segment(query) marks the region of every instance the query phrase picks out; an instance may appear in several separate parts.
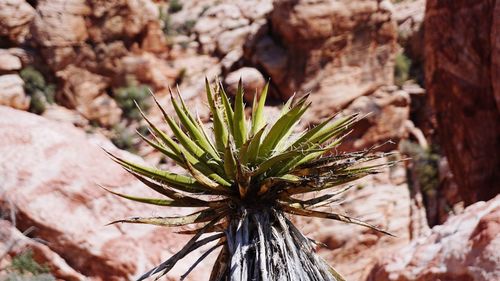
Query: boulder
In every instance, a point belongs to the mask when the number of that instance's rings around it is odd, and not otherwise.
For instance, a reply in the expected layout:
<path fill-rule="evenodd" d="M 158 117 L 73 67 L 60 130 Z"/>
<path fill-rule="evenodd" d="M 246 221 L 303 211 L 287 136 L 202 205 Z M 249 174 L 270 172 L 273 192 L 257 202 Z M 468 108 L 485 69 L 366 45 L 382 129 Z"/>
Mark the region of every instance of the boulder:
<path fill-rule="evenodd" d="M 158 10 L 155 4 L 149 0 L 111 1 L 105 1 L 95 0 L 91 1 L 79 0 L 59 0 L 53 1 L 43 0 L 38 2 L 37 8 L 38 12 L 34 20 L 33 33 L 35 39 L 41 46 L 48 47 L 59 47 L 76 46 L 89 39 L 95 44 L 99 43 L 112 41 L 118 39 L 132 38 L 138 35 L 144 30 L 149 21 L 157 21 L 158 17 Z"/>
<path fill-rule="evenodd" d="M 232 72 L 227 75 L 224 82 L 227 86 L 226 90 L 231 96 L 236 94 L 240 78 L 242 79 L 244 93 L 244 97 L 247 102 L 252 103 L 256 93 L 260 94 L 261 90 L 262 90 L 266 83 L 266 82 L 263 76 L 257 69 L 249 67 L 244 67 Z"/>
<path fill-rule="evenodd" d="M 181 10 L 169 15 L 169 24 L 174 31 L 176 30 L 188 28 L 187 34 L 191 36 L 187 40 L 183 40 L 183 52 L 197 52 L 201 51 L 205 54 L 217 55 L 219 57 L 223 57 L 230 53 L 239 55 L 235 62 L 241 58 L 242 51 L 242 47 L 249 37 L 260 29 L 266 22 L 265 15 L 271 11 L 272 7 L 272 0 L 267 0 L 249 1 L 239 0 L 237 1 L 210 1 L 206 2 L 190 1 L 183 1 L 183 7 Z M 177 35 L 173 34 L 173 41 L 178 41 L 176 38 L 184 37 L 184 34 Z M 193 28 L 188 27 L 193 24 Z M 173 50 L 177 47 L 174 45 Z"/>
<path fill-rule="evenodd" d="M 182 82 L 179 87 L 185 99 L 189 99 L 193 98 L 199 100 L 203 99 L 205 91 L 205 77 L 212 81 L 217 77 L 221 75 L 221 66 L 218 59 L 214 57 L 206 55 L 199 55 L 197 56 L 193 56 L 176 59 L 173 63 L 175 69 L 179 69 L 184 72 Z M 207 107 L 203 106 L 197 109 L 206 111 Z"/>
<path fill-rule="evenodd" d="M 246 25 L 243 27 L 232 30 L 223 31 L 223 32 L 219 34 L 216 40 L 216 48 L 217 52 L 223 55 L 227 54 L 233 50 L 240 48 L 243 46 L 248 36 L 252 30 L 252 26 Z"/>
<path fill-rule="evenodd" d="M 72 281 L 84 281 L 86 277 L 76 271 L 67 264 L 65 260 L 47 246 L 42 243 L 28 237 L 29 231 L 25 233 L 20 232 L 11 222 L 4 220 L 0 220 L 0 253 L 7 255 L 12 258 L 26 251 L 31 251 L 33 254 L 33 258 L 38 264 L 47 265 L 49 270 L 57 279 Z M 1 272 L 0 274 L 0 279 L 4 280 Z M 0 257 L 0 258 L 4 258 L 5 256 Z"/>
<path fill-rule="evenodd" d="M 89 121 L 79 113 L 77 111 L 68 109 L 68 108 L 54 104 L 49 104 L 46 108 L 42 114 L 42 116 L 50 120 L 56 121 L 62 123 L 67 123 L 72 124 L 78 127 L 84 127 L 89 125 Z"/>
<path fill-rule="evenodd" d="M 121 81 L 125 72 L 124 67 L 123 58 L 130 54 L 124 42 L 119 40 L 109 43 L 98 43 L 95 47 L 85 46 L 85 55 L 82 56 L 78 64 L 82 67 L 96 72 L 113 80 Z"/>
<path fill-rule="evenodd" d="M 348 136 L 343 144 L 344 149 L 349 150 L 359 150 L 377 145 L 385 144 L 379 149 L 385 151 L 390 151 L 396 149 L 399 141 L 408 138 L 408 131 L 406 123 L 410 117 L 410 95 L 405 91 L 401 90 L 391 91 L 386 86 L 378 89 L 370 95 L 358 97 L 340 113 L 344 115 L 359 113 L 366 116 L 355 125 L 353 129 L 353 133 Z"/>
<path fill-rule="evenodd" d="M 85 69 L 80 68 L 70 64 L 68 67 L 58 72 L 56 76 L 62 80 L 63 86 L 62 97 L 59 99 L 66 105 L 71 108 L 76 108 L 78 107 L 82 108 L 86 105 L 90 104 L 97 96 L 104 94 L 106 88 L 109 86 L 109 82 L 107 78 L 91 72 Z M 85 114 L 89 110 L 79 109 Z"/>
<path fill-rule="evenodd" d="M 220 41 L 219 46 L 219 50 L 228 52 L 234 42 L 243 41 L 242 37 L 249 32 L 248 27 L 250 23 L 249 19 L 242 16 L 242 12 L 236 4 L 232 3 L 222 3 L 224 4 L 215 5 L 206 10 L 200 18 L 195 22 L 194 31 L 197 35 L 205 53 L 213 53 L 216 49 L 217 45 L 217 41 Z M 244 28 L 242 30 L 236 31 L 241 28 Z M 222 35 L 222 39 L 218 38 Z M 230 32 L 224 34 L 224 32 Z"/>
<path fill-rule="evenodd" d="M 7 72 L 16 70 L 20 70 L 22 67 L 22 63 L 20 58 L 12 54 L 8 51 L 3 49 L 0 49 L 0 72 Z"/>
<path fill-rule="evenodd" d="M 62 80 L 63 86 L 59 100 L 70 108 L 76 109 L 81 114 L 90 120 L 94 120 L 105 126 L 112 126 L 120 121 L 122 111 L 111 97 L 106 94 L 106 90 L 109 86 L 109 82 L 107 78 L 80 68 L 71 65 L 57 73 L 58 78 Z"/>
<path fill-rule="evenodd" d="M 26 96 L 23 86 L 24 86 L 24 82 L 19 75 L 15 74 L 10 74 L 6 75 L 0 75 L 0 105 L 3 105 L 22 110 L 28 110 L 30 103 L 30 98 Z"/>
<path fill-rule="evenodd" d="M 150 21 L 158 21 L 159 15 L 159 9 L 152 0 L 122 0 L 114 1 L 94 0 L 89 1 L 89 5 L 92 9 L 92 23 L 88 30 L 90 39 L 95 43 L 101 43 L 110 42 L 116 40 L 131 39 L 135 41 L 134 37 L 142 33 Z"/>
<path fill-rule="evenodd" d="M 16 43 L 23 43 L 26 37 L 29 33 L 29 27 L 31 22 L 35 16 L 35 9 L 29 4 L 24 0 L 0 0 L 0 36 L 5 36 L 10 40 Z"/>
<path fill-rule="evenodd" d="M 89 120 L 97 121 L 103 126 L 108 128 L 121 122 L 122 110 L 118 105 L 114 99 L 109 96 L 105 94 L 101 94 L 94 99 L 90 104 L 86 105 L 82 105 L 82 107 L 75 108 L 81 113 L 80 109 L 85 111 L 87 113 L 83 115 Z"/>
<path fill-rule="evenodd" d="M 161 54 L 166 51 L 166 40 L 160 26 L 157 5 L 149 0 L 90 1 L 80 0 L 58 0 L 56 1 L 39 1 L 36 19 L 33 28 L 34 37 L 44 61 L 54 73 L 60 72 L 70 65 L 78 67 L 105 77 L 116 85 L 123 85 L 125 75 L 121 59 L 128 55 L 141 53 L 143 47 L 145 52 Z"/>
<path fill-rule="evenodd" d="M 251 60 L 253 64 L 260 67 L 265 70 L 266 74 L 272 78 L 273 84 L 281 85 L 285 84 L 288 60 L 286 50 L 274 42 L 271 36 L 265 35 L 258 40 L 252 48 L 253 55 Z"/>
<path fill-rule="evenodd" d="M 384 144 L 379 150 L 388 151 L 393 150 L 397 148 L 397 143 L 401 140 L 407 138 L 408 134 L 406 123 L 410 116 L 410 97 L 408 92 L 389 86 L 382 86 L 364 93 L 358 97 L 341 96 L 325 99 L 323 95 L 317 95 L 313 92 L 309 99 L 312 103 L 311 109 L 304 115 L 304 121 L 310 125 L 318 124 L 327 117 L 339 111 L 342 116 L 358 113 L 365 117 L 356 124 L 352 133 L 347 136 L 340 149 L 345 150 L 359 150 L 371 147 L 371 146 Z M 339 110 L 338 106 L 342 106 L 343 110 Z"/>
<path fill-rule="evenodd" d="M 453 280 L 481 281 L 500 280 L 500 234 L 500 194 L 487 202 L 478 202 L 465 209 L 463 213 L 450 218 L 445 224 L 433 227 L 429 235 L 414 240 L 410 244 L 382 259 L 372 272 L 368 280 L 375 281 L 410 281 Z"/>
<path fill-rule="evenodd" d="M 40 0 L 38 4 L 33 26 L 33 37 L 41 46 L 48 47 L 66 47 L 82 43 L 88 38 L 88 34 L 84 16 L 89 15 L 91 11 L 85 0 Z"/>
<path fill-rule="evenodd" d="M 87 47 L 83 45 L 78 55 L 73 46 L 60 47 L 54 48 L 42 48 L 41 53 L 45 61 L 52 71 L 55 72 L 62 70 L 71 64 L 75 64 L 81 61 L 79 57 L 83 57 L 86 53 Z"/>
<path fill-rule="evenodd" d="M 144 37 L 141 42 L 141 48 L 143 51 L 161 54 L 166 52 L 168 48 L 167 47 L 167 40 L 163 31 L 161 28 L 159 21 L 151 21 L 147 23 Z"/>
<path fill-rule="evenodd" d="M 246 45 L 245 57 L 254 64 L 263 68 L 277 87 L 283 99 L 290 97 L 295 92 L 312 92 L 326 101 L 346 96 L 355 97 L 380 84 L 392 84 L 397 32 L 390 10 L 386 8 L 375 0 L 365 1 L 325 1 L 289 0 L 274 2 L 274 7 L 269 17 L 270 23 L 267 29 L 257 33 Z"/>
<path fill-rule="evenodd" d="M 500 94 L 498 68 L 498 54 L 500 50 L 498 24 L 500 1 L 478 1 L 474 2 L 456 1 L 451 5 L 435 0 L 428 0 L 425 21 L 425 83 L 430 102 L 436 114 L 440 144 L 449 162 L 451 170 L 459 186 L 460 194 L 467 206 L 477 201 L 490 199 L 500 192 L 498 181 L 500 177 L 500 121 L 500 108 L 495 101 Z"/>
<path fill-rule="evenodd" d="M 235 1 L 237 6 L 239 7 L 243 16 L 250 19 L 252 22 L 259 21 L 265 17 L 272 9 L 273 5 L 272 1 L 268 0 L 259 0 L 250 2 L 244 0 L 242 1 Z"/>
<path fill-rule="evenodd" d="M 162 89 L 166 89 L 170 86 L 173 86 L 173 82 L 179 73 L 169 65 L 166 61 L 162 60 L 150 53 L 145 53 L 138 55 L 130 55 L 124 56 L 121 60 L 121 64 L 123 67 L 123 73 L 133 75 L 139 82 L 150 85 L 152 88 L 157 90 Z"/>
<path fill-rule="evenodd" d="M 222 68 L 224 71 L 228 71 L 240 61 L 243 56 L 243 50 L 241 48 L 230 51 L 229 53 L 228 53 L 221 59 L 220 64 Z"/>
<path fill-rule="evenodd" d="M 27 49 L 26 49 L 15 47 L 7 49 L 6 48 L 6 52 L 10 55 L 17 57 L 20 61 L 21 62 L 21 66 L 26 66 L 34 63 L 34 56 L 33 52 Z M 16 61 L 16 65 L 17 67 L 17 63 Z"/>
<path fill-rule="evenodd" d="M 83 131 L 67 124 L 57 123 L 36 115 L 0 106 L 0 155 L 0 176 L 2 180 L 0 202 L 0 208 L 14 211 L 17 223 L 16 227 L 22 232 L 32 226 L 36 228 L 29 236 L 44 240 L 47 248 L 62 259 L 50 262 L 49 266 L 64 262 L 77 272 L 90 280 L 128 280 L 136 278 L 180 249 L 190 237 L 174 234 L 171 229 L 141 225 L 118 224 L 105 226 L 112 221 L 133 216 L 168 215 L 179 215 L 186 211 L 174 208 L 167 209 L 131 202 L 112 195 L 98 187 L 96 183 L 102 184 L 120 192 L 142 196 L 160 197 L 154 192 L 149 190 L 107 157 L 100 147 L 134 161 L 141 161 L 136 157 L 116 149 L 110 142 L 100 137 L 87 137 Z M 197 251 L 178 264 L 169 276 L 179 276 L 186 271 L 201 251 Z M 207 261 L 191 274 L 187 280 L 203 280 L 211 263 Z"/>

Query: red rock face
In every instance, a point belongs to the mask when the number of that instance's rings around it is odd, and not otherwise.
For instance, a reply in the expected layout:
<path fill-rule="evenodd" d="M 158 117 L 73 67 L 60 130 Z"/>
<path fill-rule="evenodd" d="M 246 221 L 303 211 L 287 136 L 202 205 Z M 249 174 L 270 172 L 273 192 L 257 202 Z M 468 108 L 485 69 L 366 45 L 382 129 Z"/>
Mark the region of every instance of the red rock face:
<path fill-rule="evenodd" d="M 22 231 L 34 226 L 31 236 L 40 238 L 47 242 L 46 246 L 33 241 L 25 244 L 33 250 L 36 258 L 42 262 L 48 262 L 54 274 L 65 280 L 126 280 L 133 279 L 170 256 L 182 247 L 187 240 L 187 236 L 173 234 L 173 230 L 137 225 L 105 225 L 113 220 L 135 216 L 165 215 L 165 210 L 123 200 L 106 192 L 98 187 L 96 183 L 115 187 L 125 193 L 155 197 L 156 193 L 151 193 L 106 156 L 99 146 L 103 146 L 121 154 L 109 142 L 98 139 L 87 139 L 84 132 L 71 126 L 49 121 L 36 115 L 0 106 L 0 209 L 15 210 L 18 230 Z M 171 276 L 181 276 L 189 267 L 192 261 L 178 264 Z M 23 236 L 15 231 L 1 230 L 0 236 Z M 195 271 L 190 280 L 201 280 L 203 276 Z M 179 209 L 169 209 L 168 215 L 177 215 L 181 214 Z M 208 262 L 201 265 L 204 273 L 212 263 Z M 125 152 L 126 157 L 134 157 Z"/>
<path fill-rule="evenodd" d="M 18 255 L 28 249 L 32 251 L 34 260 L 40 264 L 44 264 L 48 266 L 51 272 L 55 277 L 63 280 L 72 281 L 84 280 L 85 276 L 77 272 L 68 265 L 65 260 L 61 258 L 58 254 L 54 252 L 47 246 L 41 243 L 38 243 L 24 235 L 28 233 L 22 233 L 8 221 L 0 220 L 0 251 L 2 254 L 6 253 L 13 256 Z M 4 272 L 0 272 L 0 280 L 5 280 Z M 1 264 L 4 260 L 0 260 L 0 264 L 4 268 L 4 264 Z"/>
<path fill-rule="evenodd" d="M 373 0 L 365 1 L 342 1 L 275 1 L 273 9 L 269 17 L 269 31 L 257 39 L 246 55 L 252 61 L 261 67 L 277 86 L 282 97 L 287 99 L 295 92 L 310 91 L 314 93 L 313 98 L 322 102 L 324 107 L 341 108 L 346 99 L 350 101 L 380 84 L 392 84 L 394 58 L 396 50 L 396 41 L 397 33 L 390 9 Z"/>
<path fill-rule="evenodd" d="M 375 281 L 432 281 L 436 280 L 451 281 L 483 281 L 500 280 L 500 254 L 498 250 L 500 246 L 500 195 L 487 202 L 478 202 L 465 209 L 464 213 L 451 218 L 444 224 L 433 228 L 430 235 L 416 239 L 409 245 L 397 251 L 389 257 L 383 259 L 373 270 L 368 280 Z"/>
<path fill-rule="evenodd" d="M 393 84 L 394 59 L 396 55 L 397 27 L 392 15 L 393 5 L 388 1 L 351 1 L 347 0 L 333 1 L 287 1 L 274 1 L 272 9 L 268 16 L 268 23 L 246 42 L 244 55 L 245 59 L 271 78 L 271 91 L 284 101 L 295 93 L 299 95 L 310 93 L 311 109 L 304 118 L 312 124 L 316 124 L 321 120 L 345 108 L 355 107 L 364 113 L 373 113 L 370 120 L 366 120 L 355 129 L 355 135 L 343 149 L 361 149 L 390 140 L 397 142 L 407 134 L 403 122 L 408 119 L 409 106 L 407 100 L 393 90 L 386 90 L 384 86 Z M 394 146 L 384 146 L 386 150 L 394 149 Z M 358 137 L 365 140 L 354 143 Z"/>
<path fill-rule="evenodd" d="M 29 24 L 33 19 L 35 15 L 35 9 L 29 5 L 26 1 L 22 0 L 13 0 L 11 1 L 0 1 L 0 36 L 4 36 L 13 41 L 13 42 L 22 43 L 25 41 L 25 37 L 29 34 Z"/>
<path fill-rule="evenodd" d="M 458 183 L 462 197 L 467 205 L 480 200 L 488 200 L 500 192 L 499 180 L 500 176 L 500 108 L 494 99 L 500 97 L 498 55 L 500 48 L 500 36 L 498 30 L 498 23 L 500 16 L 500 1 L 446 1 L 428 0 L 425 23 L 426 88 L 433 106 L 436 111 L 441 145 L 448 158 L 451 169 Z"/>
<path fill-rule="evenodd" d="M 500 1 L 496 1 L 495 6 L 493 13 L 494 14 L 492 28 L 491 36 L 492 52 L 491 56 L 492 63 L 491 67 L 492 75 L 493 89 L 497 106 L 500 111 L 500 78 L 499 80 L 500 74 L 500 15 Z"/>

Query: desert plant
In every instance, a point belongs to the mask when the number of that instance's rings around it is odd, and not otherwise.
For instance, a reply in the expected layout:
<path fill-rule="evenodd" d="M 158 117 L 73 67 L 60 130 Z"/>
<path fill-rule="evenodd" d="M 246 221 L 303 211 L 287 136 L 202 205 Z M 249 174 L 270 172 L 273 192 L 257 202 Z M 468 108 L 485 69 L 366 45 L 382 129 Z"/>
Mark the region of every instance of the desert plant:
<path fill-rule="evenodd" d="M 110 139 L 115 146 L 119 148 L 124 150 L 133 151 L 134 145 L 136 144 L 134 141 L 134 130 L 130 128 L 127 128 L 125 124 L 121 123 L 118 124 L 113 126 L 111 131 L 111 135 Z"/>
<path fill-rule="evenodd" d="M 435 192 L 439 186 L 439 164 L 440 156 L 436 147 L 435 146 L 427 147 L 423 147 L 417 143 L 406 140 L 400 143 L 399 148 L 401 152 L 408 155 L 411 159 L 410 163 L 413 165 L 413 169 L 423 192 Z"/>
<path fill-rule="evenodd" d="M 431 227 L 442 223 L 444 214 L 454 210 L 449 209 L 442 213 L 440 209 L 444 207 L 446 210 L 449 206 L 448 205 L 442 206 L 442 203 L 448 204 L 447 200 L 443 198 L 442 185 L 440 173 L 440 163 L 441 157 L 439 153 L 439 148 L 435 145 L 427 146 L 414 142 L 408 140 L 400 141 L 399 148 L 400 153 L 408 155 L 410 160 L 408 163 L 407 180 L 411 194 L 421 193 L 426 210 L 427 222 Z"/>
<path fill-rule="evenodd" d="M 20 75 L 24 82 L 24 88 L 26 92 L 31 98 L 30 104 L 29 111 L 37 114 L 41 114 L 45 111 L 47 104 L 54 103 L 55 86 L 52 84 L 46 83 L 46 81 L 42 74 L 36 69 L 32 66 L 28 66 L 22 70 L 21 69 Z"/>
<path fill-rule="evenodd" d="M 52 275 L 47 273 L 36 275 L 28 275 L 24 274 L 24 275 L 16 273 L 11 273 L 4 277 L 6 278 L 1 280 L 6 281 L 56 281 L 56 279 Z"/>
<path fill-rule="evenodd" d="M 171 16 L 173 13 L 170 9 L 160 8 L 159 11 L 159 19 L 162 24 L 162 29 L 163 33 L 167 36 L 167 40 L 170 37 L 183 34 L 184 35 L 191 35 L 195 26 L 197 21 L 194 19 L 188 19 L 181 23 L 174 23 Z"/>
<path fill-rule="evenodd" d="M 21 253 L 13 258 L 11 265 L 11 269 L 18 272 L 22 274 L 26 273 L 30 273 L 35 275 L 38 274 L 47 273 L 49 269 L 45 266 L 38 264 L 33 258 L 32 252 L 29 250 L 26 251 Z"/>
<path fill-rule="evenodd" d="M 34 260 L 31 250 L 27 250 L 13 257 L 12 261 L 10 266 L 6 269 L 8 273 L 4 280 L 7 281 L 55 281 L 55 278 L 49 273 L 49 269 L 44 265 L 41 265 Z"/>
<path fill-rule="evenodd" d="M 127 118 L 131 120 L 140 120 L 141 116 L 139 111 L 135 104 L 136 101 L 142 109 L 146 110 L 149 109 L 150 105 L 148 101 L 149 97 L 149 90 L 148 86 L 143 84 L 139 84 L 134 78 L 129 77 L 127 80 L 127 86 L 114 89 L 114 98 L 119 106 L 123 111 L 123 115 Z"/>
<path fill-rule="evenodd" d="M 147 127 L 141 124 L 134 124 L 131 126 L 127 126 L 126 122 L 120 122 L 112 127 L 110 131 L 108 136 L 113 144 L 117 147 L 121 149 L 126 150 L 133 153 L 136 153 L 140 140 L 137 139 L 135 133 L 138 132 L 144 135 L 149 135 L 149 131 Z M 88 132 L 92 134 L 92 131 Z"/>
<path fill-rule="evenodd" d="M 339 145 L 343 137 L 360 117 L 356 114 L 337 118 L 332 117 L 299 135 L 292 135 L 298 122 L 310 105 L 306 97 L 290 99 L 283 107 L 280 116 L 274 124 L 266 124 L 264 109 L 268 85 L 263 90 L 258 100 L 253 102 L 251 121 L 245 117 L 242 86 L 240 81 L 233 108 L 221 84 L 214 90 L 206 80 L 206 92 L 213 123 L 213 139 L 200 120 L 191 114 L 179 94 L 175 95 L 171 92 L 171 101 L 180 125 L 155 100 L 176 140 L 165 133 L 143 115 L 150 127 L 152 138 L 140 135 L 146 142 L 185 169 L 188 174 L 178 174 L 132 162 L 109 153 L 110 157 L 147 186 L 168 199 L 138 197 L 119 193 L 106 189 L 114 194 L 127 199 L 161 206 L 202 208 L 190 215 L 174 217 L 140 217 L 118 220 L 111 223 L 137 223 L 171 227 L 195 225 L 193 230 L 180 229 L 180 233 L 194 235 L 182 249 L 170 258 L 137 279 L 142 280 L 154 275 L 159 278 L 169 272 L 177 262 L 191 252 L 209 243 L 216 243 L 201 256 L 181 278 L 182 279 L 202 260 L 215 249 L 221 248 L 209 280 L 234 280 L 238 281 L 257 280 L 344 280 L 340 275 L 314 252 L 315 242 L 305 237 L 292 223 L 285 214 L 331 219 L 363 226 L 388 234 L 387 232 L 360 220 L 341 214 L 329 212 L 318 208 L 335 202 L 340 194 L 351 187 L 344 184 L 379 171 L 388 164 L 371 164 L 367 162 L 386 156 L 382 154 L 374 155 L 368 150 L 350 153 L 331 153 L 332 149 Z M 335 190 L 319 195 L 319 191 Z M 303 194 L 313 195 L 304 198 Z"/>
<path fill-rule="evenodd" d="M 410 59 L 410 58 L 403 53 L 401 53 L 396 56 L 395 62 L 394 75 L 394 80 L 396 85 L 401 86 L 406 81 L 410 78 L 410 71 L 412 63 Z"/>
<path fill-rule="evenodd" d="M 178 0 L 171 0 L 170 2 L 169 0 L 169 5 L 168 12 L 172 13 L 176 13 L 182 10 L 183 6 L 183 4 Z"/>
<path fill-rule="evenodd" d="M 182 34 L 191 35 L 195 26 L 197 22 L 195 19 L 188 19 L 181 25 L 177 28 L 177 32 L 180 34 Z"/>
<path fill-rule="evenodd" d="M 187 69 L 185 68 L 181 68 L 177 75 L 176 80 L 175 78 L 175 83 L 178 85 L 182 84 L 182 83 L 186 77 L 187 75 Z"/>

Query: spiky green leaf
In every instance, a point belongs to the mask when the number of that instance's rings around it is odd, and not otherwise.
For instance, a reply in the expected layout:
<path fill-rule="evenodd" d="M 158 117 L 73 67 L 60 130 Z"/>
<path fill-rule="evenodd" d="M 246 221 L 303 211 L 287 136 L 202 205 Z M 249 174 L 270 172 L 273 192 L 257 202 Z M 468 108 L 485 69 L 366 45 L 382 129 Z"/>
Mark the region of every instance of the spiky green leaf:
<path fill-rule="evenodd" d="M 354 224 L 366 227 L 391 236 L 395 236 L 394 235 L 380 228 L 370 224 L 354 218 L 340 214 L 323 212 L 305 209 L 293 207 L 288 205 L 280 205 L 283 211 L 291 214 L 309 217 L 315 217 L 328 219 L 337 220 L 342 222 Z"/>
<path fill-rule="evenodd" d="M 294 106 L 280 118 L 276 122 L 265 137 L 261 145 L 259 152 L 259 157 L 266 157 L 273 153 L 276 147 L 293 127 L 299 119 L 305 112 L 309 105 L 304 105 L 305 100 L 298 103 Z"/>
<path fill-rule="evenodd" d="M 109 189 L 102 186 L 99 186 L 102 188 L 108 192 L 109 192 L 120 197 L 133 201 L 149 204 L 161 206 L 180 207 L 201 207 L 196 205 L 189 202 L 182 202 L 174 200 L 169 200 L 154 198 L 149 198 L 133 196 L 113 191 Z"/>
<path fill-rule="evenodd" d="M 252 123 L 251 134 L 254 135 L 265 125 L 266 121 L 265 117 L 264 116 L 264 109 L 267 97 L 270 82 L 268 81 L 262 90 L 257 104 L 257 96 L 255 96 L 252 111 Z"/>
<path fill-rule="evenodd" d="M 212 158 L 220 160 L 218 153 L 214 149 L 207 135 L 204 133 L 202 128 L 197 123 L 195 119 L 188 110 L 185 105 L 179 93 L 178 95 L 181 102 L 182 106 L 179 105 L 174 96 L 172 92 L 170 92 L 171 96 L 171 101 L 175 111 L 184 128 L 186 129 L 191 139 L 202 149 L 207 152 Z"/>
<path fill-rule="evenodd" d="M 217 148 L 219 152 L 223 152 L 228 142 L 228 130 L 223 121 L 224 115 L 220 108 L 219 104 L 216 102 L 207 78 L 205 78 L 205 85 L 208 102 L 212 116 L 214 135 Z"/>
<path fill-rule="evenodd" d="M 247 134 L 246 121 L 244 109 L 243 92 L 242 79 L 241 81 L 241 77 L 238 84 L 238 89 L 236 94 L 234 114 L 233 125 L 234 130 L 233 134 L 236 146 L 238 149 L 246 142 Z"/>

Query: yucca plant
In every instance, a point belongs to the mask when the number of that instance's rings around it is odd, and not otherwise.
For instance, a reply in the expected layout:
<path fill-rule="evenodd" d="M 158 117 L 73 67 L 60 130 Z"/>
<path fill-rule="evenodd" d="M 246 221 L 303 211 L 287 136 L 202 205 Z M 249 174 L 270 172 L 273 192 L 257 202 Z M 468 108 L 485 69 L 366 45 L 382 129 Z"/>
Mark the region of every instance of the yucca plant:
<path fill-rule="evenodd" d="M 148 166 L 140 165 L 110 154 L 111 158 L 151 189 L 166 197 L 162 199 L 137 197 L 109 191 L 119 196 L 139 202 L 163 206 L 200 208 L 190 215 L 175 217 L 136 217 L 116 221 L 112 223 L 139 223 L 170 227 L 194 225 L 194 229 L 178 231 L 193 236 L 182 249 L 167 260 L 141 276 L 138 280 L 143 280 L 154 275 L 157 279 L 169 272 L 178 261 L 193 251 L 209 243 L 213 244 L 180 279 L 184 279 L 195 266 L 213 251 L 220 248 L 219 254 L 211 273 L 209 280 L 245 281 L 250 280 L 344 280 L 340 275 L 314 252 L 316 242 L 305 237 L 288 218 L 288 214 L 329 219 L 360 225 L 387 234 L 387 232 L 365 222 L 340 214 L 317 210 L 336 201 L 341 193 L 350 187 L 342 187 L 349 182 L 377 172 L 388 164 L 370 164 L 366 162 L 386 156 L 370 154 L 370 150 L 351 153 L 331 153 L 360 117 L 356 114 L 340 118 L 332 117 L 301 134 L 294 134 L 295 127 L 310 105 L 306 97 L 290 99 L 284 106 L 279 117 L 272 125 L 266 123 L 264 108 L 269 85 L 265 86 L 259 98 L 254 98 L 251 120 L 246 119 L 241 80 L 232 107 L 228 97 L 220 83 L 213 89 L 206 80 L 206 93 L 213 123 L 211 135 L 203 123 L 188 110 L 179 93 L 175 96 L 171 91 L 171 103 L 179 120 L 179 124 L 155 100 L 174 136 L 170 136 L 155 125 L 142 113 L 150 128 L 151 138 L 139 134 L 142 139 L 186 170 L 186 174 L 178 174 Z"/>

